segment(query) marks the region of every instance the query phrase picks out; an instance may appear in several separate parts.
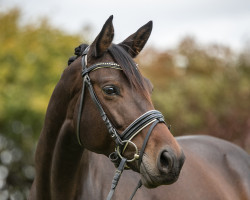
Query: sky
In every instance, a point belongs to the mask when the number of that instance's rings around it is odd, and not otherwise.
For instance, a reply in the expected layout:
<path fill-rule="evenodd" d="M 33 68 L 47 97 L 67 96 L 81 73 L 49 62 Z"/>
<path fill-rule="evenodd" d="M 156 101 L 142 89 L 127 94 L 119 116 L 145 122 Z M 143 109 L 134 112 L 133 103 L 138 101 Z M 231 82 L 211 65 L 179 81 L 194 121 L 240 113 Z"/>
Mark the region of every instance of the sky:
<path fill-rule="evenodd" d="M 21 8 L 23 15 L 23 22 L 34 22 L 43 17 L 47 17 L 51 24 L 64 30 L 70 33 L 81 33 L 83 27 L 92 26 L 92 33 L 89 39 L 93 40 L 99 32 L 105 21 L 110 15 L 114 16 L 113 22 L 115 30 L 115 37 L 114 42 L 119 43 L 149 21 L 153 20 L 153 30 L 148 43 L 152 45 L 156 48 L 167 49 L 176 46 L 183 37 L 190 36 L 196 38 L 198 42 L 205 44 L 210 43 L 214 43 L 228 46 L 237 50 L 245 47 L 246 43 L 250 44 L 250 0 L 170 0 L 90 0 L 0 0 L 0 10 L 5 11 L 13 7 L 17 7 Z"/>

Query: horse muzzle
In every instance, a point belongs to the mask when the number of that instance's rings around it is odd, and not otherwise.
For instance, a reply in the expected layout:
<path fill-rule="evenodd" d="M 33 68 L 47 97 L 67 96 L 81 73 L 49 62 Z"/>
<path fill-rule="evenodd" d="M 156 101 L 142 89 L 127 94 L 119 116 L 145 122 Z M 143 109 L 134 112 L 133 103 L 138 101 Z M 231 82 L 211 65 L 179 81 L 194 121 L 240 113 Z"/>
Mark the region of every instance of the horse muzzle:
<path fill-rule="evenodd" d="M 162 150 L 161 150 L 159 154 L 158 155 L 157 160 L 156 162 L 152 162 L 152 160 L 146 154 L 143 158 L 142 164 L 140 168 L 141 177 L 142 183 L 145 187 L 150 188 L 154 188 L 161 185 L 168 185 L 174 183 L 178 178 L 183 165 L 185 160 L 185 156 L 181 150 L 180 156 L 176 156 L 176 155 L 171 148 L 166 148 Z"/>

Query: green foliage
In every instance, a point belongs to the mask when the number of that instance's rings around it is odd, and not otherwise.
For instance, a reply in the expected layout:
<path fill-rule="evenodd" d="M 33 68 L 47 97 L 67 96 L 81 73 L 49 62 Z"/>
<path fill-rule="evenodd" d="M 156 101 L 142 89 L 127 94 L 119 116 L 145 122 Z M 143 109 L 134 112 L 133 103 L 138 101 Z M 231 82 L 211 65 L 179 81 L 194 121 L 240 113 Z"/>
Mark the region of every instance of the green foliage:
<path fill-rule="evenodd" d="M 60 77 L 60 75 L 67 64 L 67 60 L 73 53 L 73 48 L 80 44 L 80 36 L 76 35 L 69 35 L 61 31 L 50 26 L 46 19 L 37 24 L 30 24 L 21 26 L 19 22 L 20 18 L 20 11 L 15 9 L 5 13 L 0 13 L 0 42 L 1 46 L 0 53 L 0 92 L 0 151 L 1 157 L 0 162 L 0 166 L 7 167 L 9 176 L 1 181 L 7 181 L 6 185 L 0 181 L 0 189 L 8 187 L 10 192 L 14 195 L 23 195 L 18 193 L 18 187 L 23 189 L 19 191 L 25 191 L 25 187 L 29 188 L 33 177 L 28 173 L 26 169 L 33 171 L 29 167 L 33 165 L 33 154 L 38 137 L 41 130 L 47 105 L 53 89 Z M 15 160 L 13 152 L 19 152 L 21 157 Z M 6 158 L 1 155 L 7 155 Z"/>

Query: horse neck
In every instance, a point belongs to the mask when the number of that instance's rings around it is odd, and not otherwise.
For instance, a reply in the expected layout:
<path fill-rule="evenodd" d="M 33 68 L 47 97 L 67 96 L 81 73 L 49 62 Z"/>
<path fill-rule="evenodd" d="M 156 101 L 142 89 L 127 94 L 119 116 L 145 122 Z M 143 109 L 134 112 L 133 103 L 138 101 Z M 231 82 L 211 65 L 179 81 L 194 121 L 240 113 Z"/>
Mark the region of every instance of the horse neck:
<path fill-rule="evenodd" d="M 77 78 L 73 76 L 69 79 L 65 80 L 64 76 L 62 76 L 53 93 L 48 107 L 43 128 L 41 133 L 36 152 L 36 178 L 35 182 L 36 186 L 36 199 L 73 199 L 68 195 L 72 195 L 74 188 L 74 182 L 76 178 L 78 164 L 80 161 L 83 149 L 77 142 L 75 132 L 73 126 L 73 122 L 72 118 L 68 117 L 69 113 L 69 107 L 72 103 L 76 103 L 77 99 L 76 97 L 72 100 L 70 97 L 70 91 L 67 87 L 67 83 Z"/>
<path fill-rule="evenodd" d="M 77 142 L 74 130 L 72 124 L 72 120 L 66 120 L 63 124 L 62 129 L 61 127 L 60 135 L 56 144 L 53 157 L 51 169 L 51 183 L 52 199 L 72 199 L 76 191 L 77 187 L 77 183 L 79 166 L 83 150 L 83 149 Z"/>
<path fill-rule="evenodd" d="M 106 156 L 99 154 L 97 154 L 87 150 L 84 150 L 84 151 L 81 162 L 81 170 L 80 179 L 78 180 L 78 184 L 79 190 L 78 194 L 79 199 L 85 200 L 94 199 L 106 199 L 108 193 L 110 189 L 110 187 L 115 170 L 114 166 Z"/>

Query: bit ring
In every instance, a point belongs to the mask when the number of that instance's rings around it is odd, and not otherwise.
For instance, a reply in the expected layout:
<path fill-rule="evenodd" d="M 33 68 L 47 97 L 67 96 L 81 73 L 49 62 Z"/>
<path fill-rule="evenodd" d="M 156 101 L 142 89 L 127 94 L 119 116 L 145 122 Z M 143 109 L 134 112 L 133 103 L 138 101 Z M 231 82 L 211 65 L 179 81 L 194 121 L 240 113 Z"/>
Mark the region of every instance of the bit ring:
<path fill-rule="evenodd" d="M 139 159 L 139 155 L 137 146 L 136 145 L 136 144 L 129 140 L 125 140 L 121 142 L 126 143 L 127 145 L 128 143 L 133 145 L 131 146 L 134 146 L 135 150 L 135 153 L 133 158 L 131 159 L 127 159 L 127 162 L 132 162 L 137 159 Z M 118 155 L 121 159 L 124 158 L 121 154 L 119 146 L 118 145 L 116 151 Z"/>

